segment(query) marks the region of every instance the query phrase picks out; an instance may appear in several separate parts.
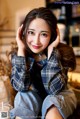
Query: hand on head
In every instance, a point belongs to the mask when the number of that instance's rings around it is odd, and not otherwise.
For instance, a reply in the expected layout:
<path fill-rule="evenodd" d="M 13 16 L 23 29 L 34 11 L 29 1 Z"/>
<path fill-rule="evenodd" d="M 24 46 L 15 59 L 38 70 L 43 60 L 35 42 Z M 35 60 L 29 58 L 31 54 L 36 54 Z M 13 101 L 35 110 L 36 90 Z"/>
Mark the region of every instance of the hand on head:
<path fill-rule="evenodd" d="M 57 47 L 60 41 L 60 33 L 58 28 L 58 26 L 56 30 L 57 32 L 57 36 L 55 40 L 48 46 L 48 59 L 49 59 L 53 49 L 53 47 Z"/>
<path fill-rule="evenodd" d="M 18 50 L 19 48 L 24 50 L 26 48 L 25 44 L 25 40 L 21 38 L 22 31 L 23 25 L 23 24 L 18 28 L 16 36 L 16 41 L 18 46 Z"/>

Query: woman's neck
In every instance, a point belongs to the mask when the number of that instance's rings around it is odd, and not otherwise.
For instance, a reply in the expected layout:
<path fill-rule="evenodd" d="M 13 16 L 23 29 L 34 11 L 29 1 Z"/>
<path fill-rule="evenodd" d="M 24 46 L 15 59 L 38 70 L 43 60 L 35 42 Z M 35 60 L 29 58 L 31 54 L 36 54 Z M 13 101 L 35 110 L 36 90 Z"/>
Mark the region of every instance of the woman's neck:
<path fill-rule="evenodd" d="M 33 57 L 36 61 L 40 61 L 46 59 L 46 55 L 42 53 L 38 53 L 40 54 L 34 54 Z"/>

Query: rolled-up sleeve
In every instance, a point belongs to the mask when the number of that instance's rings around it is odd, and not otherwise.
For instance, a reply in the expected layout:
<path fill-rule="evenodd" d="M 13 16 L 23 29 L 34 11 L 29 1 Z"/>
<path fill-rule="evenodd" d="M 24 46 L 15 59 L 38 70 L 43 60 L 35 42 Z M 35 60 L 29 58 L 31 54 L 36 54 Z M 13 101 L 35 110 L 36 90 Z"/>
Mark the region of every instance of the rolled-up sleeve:
<path fill-rule="evenodd" d="M 31 82 L 30 79 L 30 70 L 31 66 L 30 68 L 27 67 L 26 62 L 26 58 L 21 56 L 13 55 L 12 56 L 12 61 L 11 59 L 12 64 L 11 79 L 11 83 L 14 89 L 18 91 L 27 91 L 29 88 Z M 32 64 L 31 65 L 32 67 Z"/>
<path fill-rule="evenodd" d="M 53 52 L 52 52 L 51 56 L 47 62 L 47 66 L 46 64 L 45 67 L 42 69 L 41 74 L 44 85 L 45 88 L 49 95 L 50 94 L 54 94 L 54 95 L 60 92 L 61 90 L 65 85 L 65 81 L 67 77 L 64 72 L 64 69 L 61 64 L 60 59 L 60 55 L 57 49 L 55 48 L 53 48 Z"/>

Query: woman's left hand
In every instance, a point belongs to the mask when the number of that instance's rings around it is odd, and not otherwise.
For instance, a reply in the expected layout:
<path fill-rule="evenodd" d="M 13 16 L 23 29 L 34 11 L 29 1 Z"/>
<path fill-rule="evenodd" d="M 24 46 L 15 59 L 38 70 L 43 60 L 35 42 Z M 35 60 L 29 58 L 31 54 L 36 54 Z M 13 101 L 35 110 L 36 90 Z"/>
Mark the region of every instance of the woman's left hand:
<path fill-rule="evenodd" d="M 60 41 L 60 33 L 58 27 L 57 27 L 56 31 L 57 29 L 57 36 L 55 40 L 55 41 L 52 42 L 48 47 L 48 59 L 49 59 L 53 49 L 53 47 L 57 47 Z"/>

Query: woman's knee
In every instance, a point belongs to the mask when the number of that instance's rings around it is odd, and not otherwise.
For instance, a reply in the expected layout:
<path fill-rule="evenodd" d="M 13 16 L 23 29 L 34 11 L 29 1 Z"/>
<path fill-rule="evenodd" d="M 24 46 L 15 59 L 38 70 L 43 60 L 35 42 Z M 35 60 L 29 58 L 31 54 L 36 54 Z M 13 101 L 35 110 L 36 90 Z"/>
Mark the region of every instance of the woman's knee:
<path fill-rule="evenodd" d="M 17 107 L 18 106 L 32 110 L 37 113 L 40 111 L 42 103 L 40 98 L 39 97 L 36 93 L 32 91 L 29 91 L 25 93 L 21 92 L 18 92 L 18 93 L 15 98 L 14 105 L 14 107 Z"/>
<path fill-rule="evenodd" d="M 46 114 L 45 119 L 63 119 L 63 118 L 59 111 L 58 110 L 55 106 L 52 106 L 52 107 L 48 109 Z"/>

